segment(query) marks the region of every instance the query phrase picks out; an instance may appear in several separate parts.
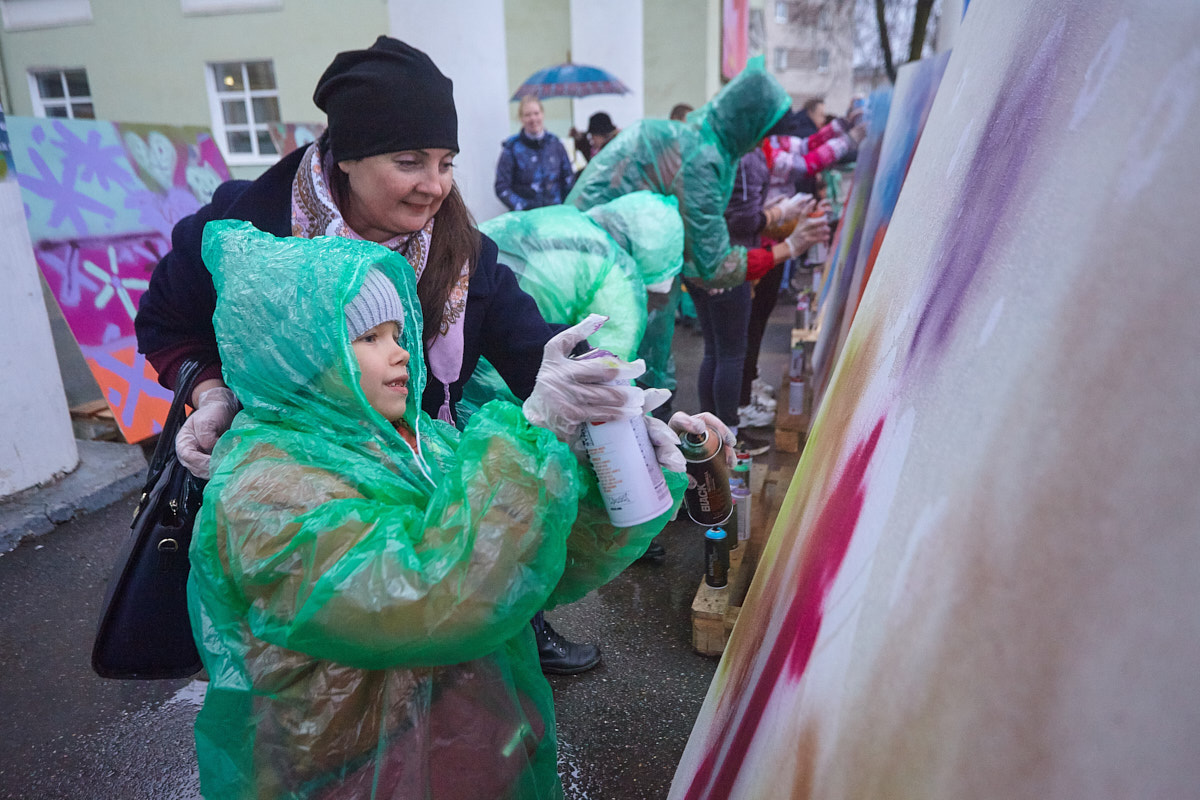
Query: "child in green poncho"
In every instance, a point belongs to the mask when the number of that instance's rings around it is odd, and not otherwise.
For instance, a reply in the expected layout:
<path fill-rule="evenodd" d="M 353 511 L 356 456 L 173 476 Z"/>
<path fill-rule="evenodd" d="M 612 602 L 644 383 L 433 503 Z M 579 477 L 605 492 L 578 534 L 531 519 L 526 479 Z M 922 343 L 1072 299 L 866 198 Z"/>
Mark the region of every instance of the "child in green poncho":
<path fill-rule="evenodd" d="M 555 411 L 555 370 L 594 369 L 595 406 L 615 419 L 643 401 L 639 389 L 601 384 L 631 374 L 623 361 L 565 359 L 574 344 L 597 327 L 591 320 L 551 339 L 535 391 L 524 408 L 498 402 L 483 407 L 462 433 L 420 411 L 418 402 L 425 381 L 420 312 L 412 271 L 403 257 L 372 243 L 338 238 L 277 239 L 245 223 L 219 222 L 206 228 L 203 253 L 219 295 L 214 319 L 226 381 L 244 406 L 230 431 L 219 442 L 191 550 L 190 607 L 195 636 L 211 681 L 195 728 L 203 794 L 207 798 L 560 798 L 552 694 L 541 672 L 529 618 L 541 608 L 573 600 L 610 579 L 640 555 L 674 512 L 634 528 L 614 529 L 608 521 L 593 477 L 562 440 L 571 438 Z M 661 463 L 678 468 L 671 432 L 649 420 Z M 670 470 L 665 474 L 677 504 L 686 479 Z M 692 429 L 698 420 L 682 417 L 674 427 Z"/>

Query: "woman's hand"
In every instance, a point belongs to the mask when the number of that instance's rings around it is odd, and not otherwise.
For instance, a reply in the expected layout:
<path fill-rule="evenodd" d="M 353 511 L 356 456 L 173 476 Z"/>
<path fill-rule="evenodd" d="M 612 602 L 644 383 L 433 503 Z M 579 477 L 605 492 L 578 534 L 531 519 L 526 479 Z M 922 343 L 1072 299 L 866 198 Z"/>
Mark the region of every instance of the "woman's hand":
<path fill-rule="evenodd" d="M 792 233 L 785 239 L 785 243 L 792 258 L 796 258 L 814 244 L 828 240 L 831 231 L 824 215 L 823 215 L 819 217 L 807 217 L 798 222 Z"/>
<path fill-rule="evenodd" d="M 232 391 L 222 385 L 203 391 L 198 395 L 194 412 L 187 418 L 176 437 L 175 443 L 176 453 L 180 463 L 198 478 L 207 480 L 210 476 L 211 453 L 218 439 L 230 426 L 239 409 L 239 405 Z"/>
<path fill-rule="evenodd" d="M 568 443 L 577 437 L 580 425 L 586 421 L 610 421 L 632 417 L 640 413 L 644 402 L 643 390 L 626 383 L 646 371 L 642 359 L 629 362 L 611 354 L 573 359 L 569 356 L 577 345 L 600 329 L 607 320 L 603 315 L 591 314 L 581 322 L 555 336 L 547 342 L 533 391 L 522 407 L 529 423 L 552 430 L 560 440 Z"/>

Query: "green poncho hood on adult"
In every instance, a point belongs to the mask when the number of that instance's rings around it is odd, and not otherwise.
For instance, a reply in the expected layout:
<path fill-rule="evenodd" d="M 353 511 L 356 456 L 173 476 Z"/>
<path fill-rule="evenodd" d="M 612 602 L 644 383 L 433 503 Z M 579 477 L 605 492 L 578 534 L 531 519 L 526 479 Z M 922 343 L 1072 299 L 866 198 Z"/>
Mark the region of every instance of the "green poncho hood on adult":
<path fill-rule="evenodd" d="M 731 247 L 723 214 L 730 199 L 738 160 L 756 146 L 790 106 L 790 97 L 776 79 L 766 72 L 762 57 L 751 59 L 746 68 L 702 107 L 688 116 L 687 121 L 643 120 L 626 128 L 590 161 L 564 202 L 584 211 L 638 189 L 676 196 L 685 228 L 684 276 L 713 288 L 731 287 L 745 280 L 745 248 Z"/>
<path fill-rule="evenodd" d="M 515 406 L 497 403 L 481 409 L 462 434 L 418 410 L 425 370 L 420 339 L 422 324 L 412 271 L 404 258 L 372 243 L 333 238 L 277 239 L 242 222 L 215 222 L 206 227 L 203 254 L 219 295 L 214 320 L 226 380 L 245 407 L 214 450 L 213 469 L 190 552 L 189 599 L 193 628 L 211 682 L 195 728 L 202 792 L 206 798 L 300 798 L 559 797 L 552 697 L 540 670 L 529 619 L 540 608 L 574 599 L 606 581 L 637 557 L 670 515 L 636 528 L 614 529 L 606 520 L 593 477 L 550 432 L 529 425 Z M 366 404 L 343 311 L 373 267 L 393 281 L 406 311 L 401 343 L 410 353 L 410 400 L 400 431 Z M 667 476 L 678 497 L 682 478 Z"/>

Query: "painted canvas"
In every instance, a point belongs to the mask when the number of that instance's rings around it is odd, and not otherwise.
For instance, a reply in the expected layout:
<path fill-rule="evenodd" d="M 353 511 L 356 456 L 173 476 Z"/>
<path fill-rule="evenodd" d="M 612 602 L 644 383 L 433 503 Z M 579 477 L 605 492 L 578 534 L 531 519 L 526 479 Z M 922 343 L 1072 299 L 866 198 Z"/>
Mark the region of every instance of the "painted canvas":
<path fill-rule="evenodd" d="M 838 315 L 831 313 L 821 331 L 820 354 L 814 353 L 814 404 L 818 403 L 827 383 L 832 365 L 843 347 L 886 233 L 906 176 L 950 55 L 949 51 L 901 66 L 890 100 L 886 122 L 878 148 L 877 157 L 866 162 L 863 178 L 870 177 L 866 173 L 873 171 L 873 184 L 866 193 L 866 211 L 856 229 L 857 247 L 846 257 L 852 260 L 852 268 L 846 269 L 842 277 L 844 288 Z"/>
<path fill-rule="evenodd" d="M 124 437 L 134 443 L 159 431 L 172 395 L 158 384 L 154 370 L 137 351 L 133 323 L 138 301 L 158 260 L 170 249 L 170 232 L 176 222 L 205 204 L 229 173 L 213 139 L 206 129 L 82 120 L 9 117 L 8 129 L 35 257 Z"/>
<path fill-rule="evenodd" d="M 317 140 L 324 131 L 326 127 L 324 123 L 295 123 L 273 122 L 268 125 L 268 133 L 276 152 L 282 156 L 290 153 L 299 147 L 303 147 Z"/>
<path fill-rule="evenodd" d="M 15 173 L 12 161 L 10 142 L 8 138 L 6 118 L 2 106 L 0 106 L 0 181 L 15 179 Z"/>
<path fill-rule="evenodd" d="M 813 354 L 814 383 L 820 388 L 824 383 L 815 383 L 823 376 L 827 377 L 832 361 L 833 350 L 849 294 L 853 270 L 862 241 L 864 225 L 891 105 L 892 88 L 874 90 L 867 99 L 865 117 L 869 133 L 859 145 L 851 186 L 823 273 L 824 278 L 818 294 L 818 338 Z"/>
<path fill-rule="evenodd" d="M 1155 798 L 1195 797 L 1200 781 L 1200 534 L 1200 426 L 1196 426 L 1200 231 L 1194 213 L 1200 156 L 1190 133 L 1200 129 L 1200 6 L 1182 3 L 973 0 L 853 325 L 766 551 L 673 781 L 670 798 Z"/>

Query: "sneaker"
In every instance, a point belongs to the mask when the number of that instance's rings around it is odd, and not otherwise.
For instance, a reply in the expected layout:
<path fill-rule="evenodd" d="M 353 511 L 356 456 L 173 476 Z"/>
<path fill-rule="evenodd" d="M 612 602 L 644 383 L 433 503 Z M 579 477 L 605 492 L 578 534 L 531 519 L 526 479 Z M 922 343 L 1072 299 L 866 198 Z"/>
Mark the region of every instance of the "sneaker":
<path fill-rule="evenodd" d="M 751 393 L 767 398 L 774 399 L 775 395 L 775 387 L 759 378 L 756 378 L 752 380 L 751 389 Z"/>
<path fill-rule="evenodd" d="M 771 426 L 774 422 L 775 416 L 775 412 L 754 403 L 748 405 L 739 407 L 738 411 L 739 419 L 739 428 L 747 428 L 766 427 Z"/>
<path fill-rule="evenodd" d="M 744 435 L 739 432 L 734 452 L 743 453 L 750 456 L 762 455 L 770 450 L 770 445 L 767 441 Z"/>
<path fill-rule="evenodd" d="M 751 392 L 751 405 L 755 405 L 773 413 L 777 407 L 777 401 L 773 398 Z"/>

